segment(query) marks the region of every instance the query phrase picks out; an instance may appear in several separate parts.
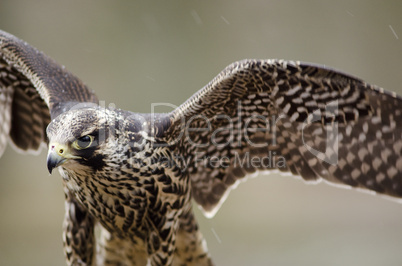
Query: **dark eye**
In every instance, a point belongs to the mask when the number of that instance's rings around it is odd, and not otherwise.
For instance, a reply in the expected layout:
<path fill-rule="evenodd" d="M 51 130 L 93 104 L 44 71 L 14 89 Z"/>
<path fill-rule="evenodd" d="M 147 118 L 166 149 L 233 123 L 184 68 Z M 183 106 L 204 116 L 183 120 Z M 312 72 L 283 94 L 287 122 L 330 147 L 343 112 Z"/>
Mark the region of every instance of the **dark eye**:
<path fill-rule="evenodd" d="M 80 149 L 85 149 L 91 146 L 91 145 L 93 141 L 93 136 L 89 135 L 88 135 L 81 137 L 77 139 L 74 143 L 75 148 Z"/>

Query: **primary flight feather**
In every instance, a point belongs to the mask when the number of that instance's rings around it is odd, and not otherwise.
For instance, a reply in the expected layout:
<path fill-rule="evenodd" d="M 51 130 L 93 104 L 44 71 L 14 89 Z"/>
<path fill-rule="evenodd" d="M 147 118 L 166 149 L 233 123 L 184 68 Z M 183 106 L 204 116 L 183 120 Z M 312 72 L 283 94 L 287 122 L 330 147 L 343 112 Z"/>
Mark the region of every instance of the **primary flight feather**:
<path fill-rule="evenodd" d="M 97 106 L 97 96 L 77 78 L 45 55 L 26 43 L 0 30 L 0 155 L 4 150 L 9 139 L 20 151 L 35 152 L 44 144 L 48 146 L 47 166 L 50 173 L 56 167 L 60 171 L 65 192 L 66 210 L 63 231 L 64 250 L 67 264 L 134 265 L 211 265 L 212 262 L 192 211 L 191 198 L 210 216 L 217 211 L 231 189 L 246 177 L 259 171 L 278 171 L 302 177 L 306 181 L 324 181 L 359 188 L 397 198 L 402 197 L 402 99 L 398 96 L 351 76 L 321 66 L 281 60 L 243 60 L 229 65 L 208 84 L 170 114 L 143 114 L 117 109 L 108 109 Z M 101 227 L 101 236 L 96 240 L 94 226 Z"/>

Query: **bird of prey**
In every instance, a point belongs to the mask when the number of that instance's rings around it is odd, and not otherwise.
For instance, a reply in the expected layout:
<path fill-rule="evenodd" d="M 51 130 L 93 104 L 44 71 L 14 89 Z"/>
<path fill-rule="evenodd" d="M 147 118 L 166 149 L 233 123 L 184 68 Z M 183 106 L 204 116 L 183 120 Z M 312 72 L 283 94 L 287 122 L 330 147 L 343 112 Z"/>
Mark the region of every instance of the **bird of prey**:
<path fill-rule="evenodd" d="M 44 54 L 10 34 L 0 31 L 0 155 L 9 140 L 16 149 L 27 152 L 39 150 L 43 145 L 48 147 L 47 166 L 50 173 L 57 167 L 61 175 L 65 196 L 65 217 L 63 227 L 64 254 L 68 265 L 213 265 L 192 210 L 192 198 L 208 216 L 213 216 L 233 188 L 248 176 L 260 171 L 267 172 L 277 171 L 294 175 L 311 182 L 323 181 L 370 191 L 397 199 L 402 196 L 402 98 L 354 77 L 322 66 L 282 60 L 243 60 L 229 65 L 209 83 L 171 113 L 144 114 L 99 106 L 95 93 L 76 77 Z M 100 227 L 100 236 L 95 236 L 94 227 Z"/>

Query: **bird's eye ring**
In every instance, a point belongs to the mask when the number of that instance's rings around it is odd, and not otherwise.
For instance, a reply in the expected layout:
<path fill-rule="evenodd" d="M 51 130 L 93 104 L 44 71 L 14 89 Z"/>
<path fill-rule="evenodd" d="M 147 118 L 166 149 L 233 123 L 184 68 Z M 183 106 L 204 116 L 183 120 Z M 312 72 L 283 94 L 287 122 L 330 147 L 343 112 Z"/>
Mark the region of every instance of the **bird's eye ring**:
<path fill-rule="evenodd" d="M 77 139 L 73 144 L 74 148 L 79 149 L 84 149 L 88 148 L 92 145 L 94 137 L 90 135 L 86 135 Z"/>

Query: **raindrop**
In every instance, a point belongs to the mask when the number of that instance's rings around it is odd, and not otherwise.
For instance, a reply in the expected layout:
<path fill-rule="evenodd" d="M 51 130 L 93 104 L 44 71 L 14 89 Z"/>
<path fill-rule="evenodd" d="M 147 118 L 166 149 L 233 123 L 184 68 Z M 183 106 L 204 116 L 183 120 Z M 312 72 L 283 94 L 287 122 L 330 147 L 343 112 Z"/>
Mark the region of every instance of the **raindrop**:
<path fill-rule="evenodd" d="M 352 17 L 354 17 L 354 14 L 347 10 L 346 9 L 346 13 Z"/>
<path fill-rule="evenodd" d="M 223 16 L 221 16 L 221 19 L 228 25 L 230 25 L 230 22 Z"/>
<path fill-rule="evenodd" d="M 396 39 L 400 39 L 399 38 L 395 31 L 391 25 L 389 25 L 389 27 L 394 35 Z"/>
<path fill-rule="evenodd" d="M 217 240 L 220 245 L 221 243 L 222 242 L 220 238 L 214 229 L 215 228 L 211 228 L 212 233 L 213 233 Z"/>
<path fill-rule="evenodd" d="M 202 25 L 202 21 L 198 14 L 194 9 L 193 11 L 192 9 L 191 14 L 193 17 L 197 25 Z"/>

